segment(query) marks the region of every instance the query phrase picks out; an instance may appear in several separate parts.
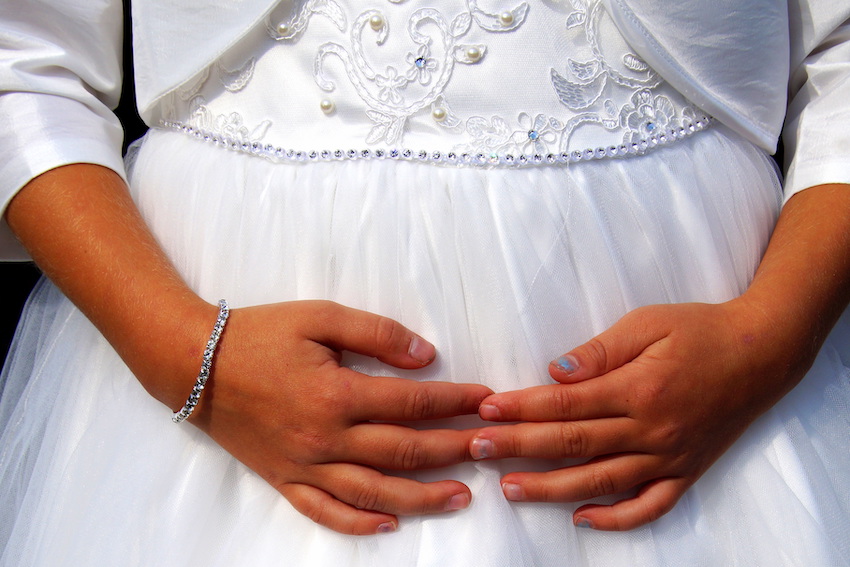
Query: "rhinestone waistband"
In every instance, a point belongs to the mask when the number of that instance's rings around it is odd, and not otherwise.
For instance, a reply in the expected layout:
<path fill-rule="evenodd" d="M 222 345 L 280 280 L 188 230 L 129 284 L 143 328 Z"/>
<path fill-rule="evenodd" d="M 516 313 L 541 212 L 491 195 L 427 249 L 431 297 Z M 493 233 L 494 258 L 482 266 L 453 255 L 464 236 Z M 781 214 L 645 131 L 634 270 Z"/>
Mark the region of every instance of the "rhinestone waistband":
<path fill-rule="evenodd" d="M 175 121 L 161 121 L 160 128 L 178 132 L 210 145 L 266 159 L 276 163 L 298 163 L 382 159 L 407 161 L 454 166 L 499 167 L 518 167 L 563 165 L 586 161 L 637 156 L 686 138 L 706 129 L 715 121 L 709 115 L 703 115 L 686 126 L 668 129 L 657 134 L 631 143 L 557 153 L 512 154 L 508 153 L 462 153 L 451 151 L 440 151 L 414 150 L 410 148 L 371 149 L 299 150 L 243 140 Z"/>

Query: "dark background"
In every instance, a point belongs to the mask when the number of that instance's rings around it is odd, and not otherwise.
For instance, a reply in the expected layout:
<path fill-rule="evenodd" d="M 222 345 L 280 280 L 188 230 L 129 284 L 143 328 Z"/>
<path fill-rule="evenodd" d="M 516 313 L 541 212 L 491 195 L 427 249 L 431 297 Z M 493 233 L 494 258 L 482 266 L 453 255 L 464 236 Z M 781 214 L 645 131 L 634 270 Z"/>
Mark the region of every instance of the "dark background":
<path fill-rule="evenodd" d="M 40 276 L 38 269 L 31 263 L 8 263 L 0 262 L 0 280 L 2 284 L 0 306 L 0 362 L 5 359 L 15 328 L 26 298 Z M 124 151 L 129 143 L 141 136 L 147 129 L 138 116 L 135 106 L 135 95 L 132 82 L 131 35 L 129 17 L 124 18 L 124 83 L 121 100 L 116 111 L 125 128 Z M 124 0 L 125 14 L 129 14 L 129 0 Z"/>

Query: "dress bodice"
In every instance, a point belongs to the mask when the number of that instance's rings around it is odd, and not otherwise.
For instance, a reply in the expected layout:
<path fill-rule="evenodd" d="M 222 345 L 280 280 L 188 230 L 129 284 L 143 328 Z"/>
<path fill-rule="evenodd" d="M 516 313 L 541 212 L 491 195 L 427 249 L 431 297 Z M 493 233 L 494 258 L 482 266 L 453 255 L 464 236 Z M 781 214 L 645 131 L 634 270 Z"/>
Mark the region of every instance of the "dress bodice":
<path fill-rule="evenodd" d="M 275 159 L 331 159 L 387 156 L 437 161 L 516 164 L 564 162 L 639 154 L 702 130 L 712 120 L 661 79 L 627 44 L 599 0 L 567 0 L 544 2 L 505 0 L 483 6 L 476 0 L 383 0 L 370 5 L 347 0 L 300 0 L 280 5 L 242 41 L 163 102 L 168 124 L 208 140 Z"/>

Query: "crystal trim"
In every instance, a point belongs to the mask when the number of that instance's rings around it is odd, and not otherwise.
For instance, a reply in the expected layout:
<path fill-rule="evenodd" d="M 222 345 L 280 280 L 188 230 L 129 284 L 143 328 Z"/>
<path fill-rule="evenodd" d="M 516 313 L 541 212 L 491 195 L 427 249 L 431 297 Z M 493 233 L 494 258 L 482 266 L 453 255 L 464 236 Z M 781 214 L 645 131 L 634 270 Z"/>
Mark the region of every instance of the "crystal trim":
<path fill-rule="evenodd" d="M 539 154 L 460 153 L 456 152 L 414 150 L 407 148 L 384 149 L 314 150 L 309 151 L 292 149 L 256 142 L 247 142 L 175 121 L 160 121 L 161 128 L 179 132 L 218 147 L 263 158 L 276 163 L 299 163 L 383 159 L 429 163 L 437 165 L 486 167 L 521 167 L 559 165 L 613 158 L 625 158 L 642 155 L 648 152 L 686 138 L 709 127 L 715 119 L 707 115 L 702 115 L 686 126 L 668 129 L 656 135 L 631 143 L 557 153 Z"/>
<path fill-rule="evenodd" d="M 175 423 L 180 423 L 186 419 L 192 414 L 200 399 L 206 383 L 209 378 L 213 362 L 213 358 L 219 341 L 229 315 L 229 308 L 226 300 L 222 299 L 219 302 L 219 313 L 212 332 L 204 350 L 201 369 L 191 392 L 183 407 L 177 412 L 173 413 L 172 420 Z"/>

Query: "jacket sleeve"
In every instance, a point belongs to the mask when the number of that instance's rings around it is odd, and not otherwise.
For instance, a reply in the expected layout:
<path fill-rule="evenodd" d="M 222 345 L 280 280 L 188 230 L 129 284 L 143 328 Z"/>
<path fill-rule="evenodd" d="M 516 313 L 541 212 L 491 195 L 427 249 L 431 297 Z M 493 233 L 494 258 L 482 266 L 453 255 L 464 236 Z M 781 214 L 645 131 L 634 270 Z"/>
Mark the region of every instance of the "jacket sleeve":
<path fill-rule="evenodd" d="M 837 2 L 799 0 L 799 4 L 793 2 L 789 3 L 791 31 L 791 72 L 789 92 L 789 105 L 783 132 L 787 170 L 785 188 L 785 200 L 806 188 L 825 183 L 850 183 L 850 13 L 850 7 L 844 0 Z"/>
<path fill-rule="evenodd" d="M 31 179 L 53 168 L 72 163 L 92 163 L 102 165 L 124 175 L 121 153 L 122 127 L 110 108 L 117 106 L 121 85 L 122 6 L 119 0 L 6 0 L 0 4 L 0 125 L 0 202 L 0 213 L 4 213 L 13 196 Z M 28 259 L 4 220 L 0 224 L 0 259 Z"/>

